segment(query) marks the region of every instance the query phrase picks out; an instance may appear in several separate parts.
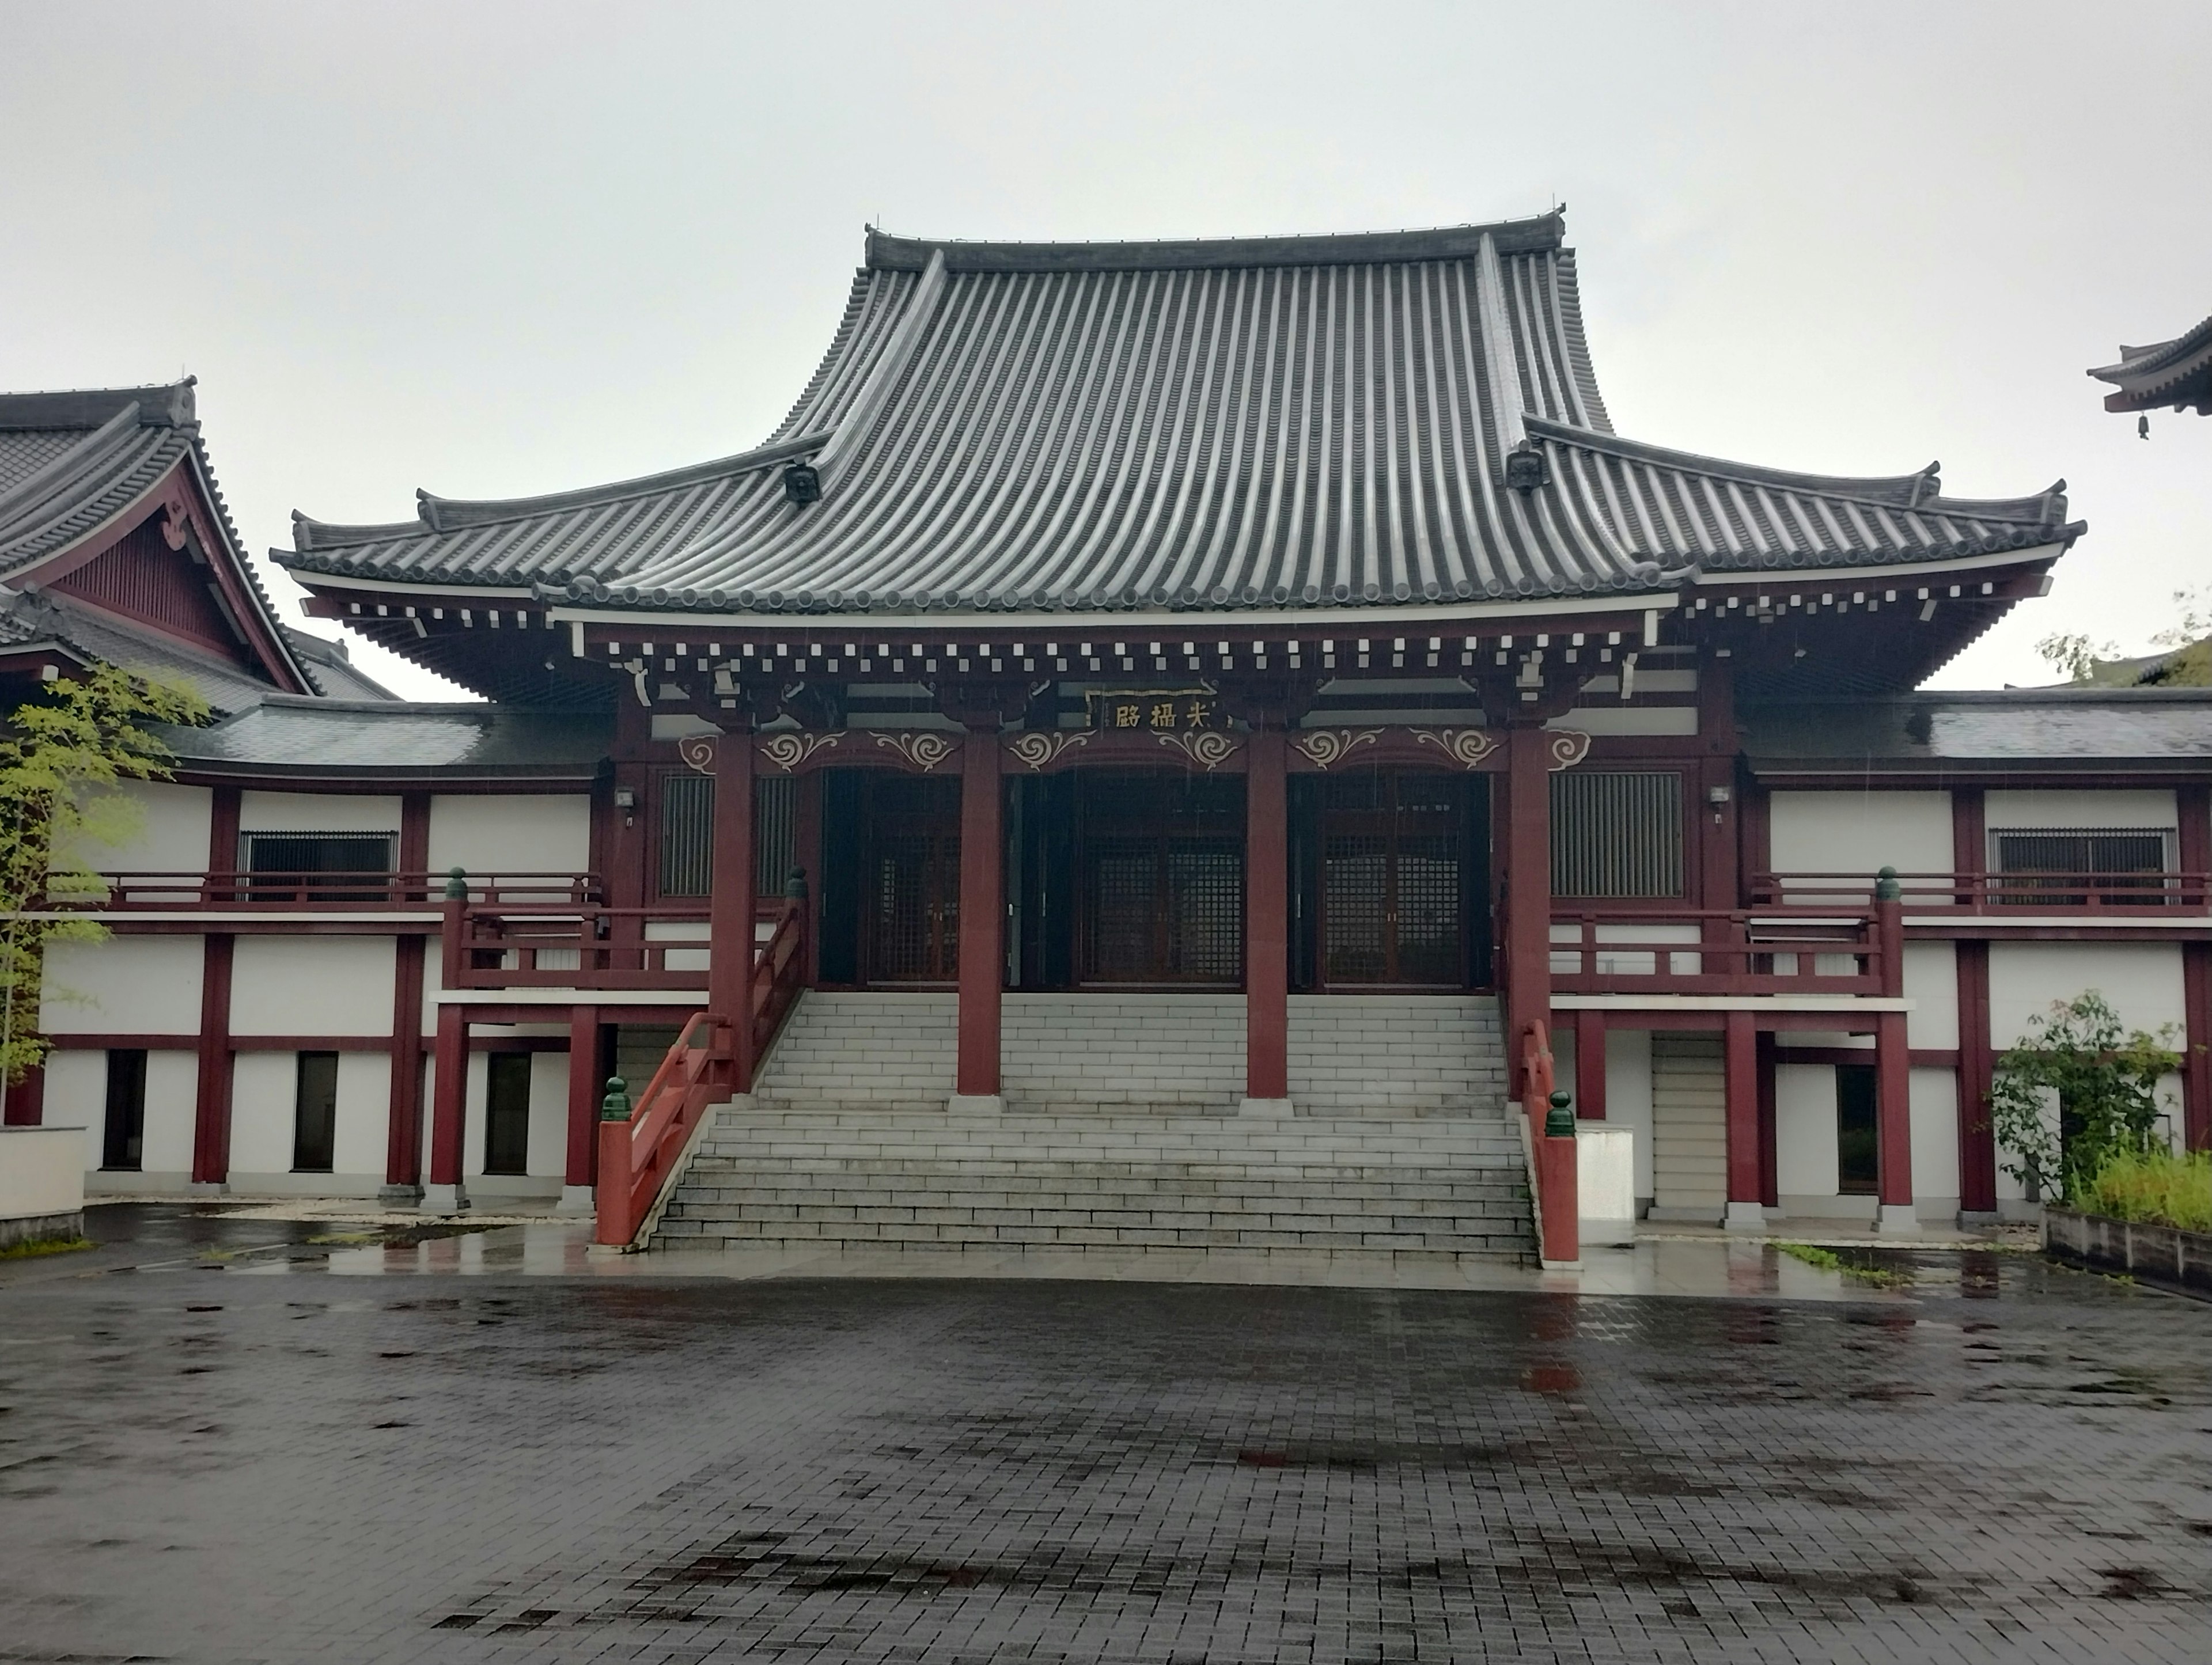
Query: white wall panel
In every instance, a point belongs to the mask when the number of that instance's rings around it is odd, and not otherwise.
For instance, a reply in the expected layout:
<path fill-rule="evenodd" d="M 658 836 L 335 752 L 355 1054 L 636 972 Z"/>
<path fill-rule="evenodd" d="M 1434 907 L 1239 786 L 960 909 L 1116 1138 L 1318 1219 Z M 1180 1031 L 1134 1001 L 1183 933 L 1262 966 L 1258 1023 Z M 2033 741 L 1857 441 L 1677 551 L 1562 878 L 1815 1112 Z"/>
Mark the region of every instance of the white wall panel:
<path fill-rule="evenodd" d="M 1904 948 L 1904 993 L 1914 1004 L 1907 1020 L 1908 1044 L 1914 1048 L 1949 1050 L 1958 1048 L 1959 1022 L 1955 948 L 1950 941 L 1908 942 Z"/>
<path fill-rule="evenodd" d="M 398 832 L 401 820 L 401 799 L 396 795 L 322 794 L 246 791 L 240 797 L 240 833 L 265 832 Z"/>
<path fill-rule="evenodd" d="M 2069 1000 L 2087 989 L 2097 989 L 2117 1011 L 2124 1026 L 2156 1032 L 2163 1024 L 2173 1024 L 2178 1032 L 2184 1018 L 2180 947 L 2166 944 L 2108 944 L 2075 941 L 1991 945 L 1990 951 L 1990 1042 L 2000 1052 L 2020 1041 L 2029 1018 L 2046 1014 L 2054 1001 Z"/>
<path fill-rule="evenodd" d="M 1909 1092 L 1912 1186 L 1916 1200 L 1932 1208 L 1931 1218 L 1955 1214 L 1961 1189 L 1959 1156 L 1959 1125 L 1955 1074 L 1948 1069 L 1915 1069 L 1911 1072 Z"/>
<path fill-rule="evenodd" d="M 249 936 L 237 939 L 233 966 L 232 1032 L 243 1035 L 368 1036 L 390 1033 L 396 950 L 392 938 Z"/>
<path fill-rule="evenodd" d="M 105 872 L 204 872 L 209 863 L 212 793 L 210 788 L 155 781 L 133 781 L 117 789 L 139 804 L 142 818 L 134 835 L 114 845 L 87 842 L 77 854 L 92 866 Z"/>
<path fill-rule="evenodd" d="M 57 1050 L 49 1054 L 46 1067 L 42 1115 L 46 1126 L 77 1126 L 84 1130 L 84 1166 L 88 1170 L 99 1169 L 102 1160 L 106 1072 L 106 1054 L 96 1050 Z"/>
<path fill-rule="evenodd" d="M 529 1176 L 560 1179 L 565 1176 L 567 1100 L 569 1061 L 566 1054 L 541 1052 L 532 1054 L 530 1094 L 530 1115 L 526 1167 Z"/>
<path fill-rule="evenodd" d="M 341 1053 L 338 1064 L 336 1134 L 333 1158 L 333 1171 L 341 1175 L 384 1174 L 388 1151 L 390 1059 L 381 1053 Z"/>
<path fill-rule="evenodd" d="M 234 1062 L 230 1162 L 232 1176 L 288 1173 L 292 1170 L 297 1090 L 297 1054 L 290 1052 L 238 1054 Z"/>
<path fill-rule="evenodd" d="M 481 1177 L 484 1172 L 488 1078 L 487 1053 L 472 1048 L 467 1059 L 467 1079 L 465 1103 L 463 1170 L 465 1178 Z"/>
<path fill-rule="evenodd" d="M 1652 1099 L 1650 1030 L 1607 1029 L 1606 1050 L 1607 1122 L 1630 1127 L 1634 1134 L 1635 1189 L 1639 1200 L 1654 1196 L 1652 1149 Z"/>
<path fill-rule="evenodd" d="M 471 872 L 577 872 L 590 867 L 590 800 L 586 794 L 555 795 L 438 795 L 432 799 L 428 845 L 429 869 L 440 872 L 459 865 Z"/>
<path fill-rule="evenodd" d="M 1984 823 L 1987 829 L 2082 828 L 2176 828 L 2178 822 L 2175 794 L 2170 790 L 2036 790 L 1988 792 L 1984 799 Z"/>
<path fill-rule="evenodd" d="M 121 1033 L 196 1036 L 199 1030 L 204 943 L 198 936 L 131 936 L 112 938 L 102 943 L 57 943 L 47 951 L 42 1020 L 46 1032 L 52 1034 Z"/>
<path fill-rule="evenodd" d="M 1954 868 L 1950 794 L 1939 791 L 1777 791 L 1770 796 L 1771 862 L 1775 872 L 1873 875 L 1883 865 L 1903 872 L 1948 872 Z"/>
<path fill-rule="evenodd" d="M 197 1052 L 151 1051 L 148 1058 L 142 1169 L 148 1172 L 190 1172 L 193 1163 L 198 1106 L 198 1060 Z"/>
<path fill-rule="evenodd" d="M 1778 1064 L 1776 1070 L 1777 1191 L 1781 1196 L 1831 1198 L 1839 1194 L 1839 1161 L 1835 1069 L 1830 1065 Z"/>

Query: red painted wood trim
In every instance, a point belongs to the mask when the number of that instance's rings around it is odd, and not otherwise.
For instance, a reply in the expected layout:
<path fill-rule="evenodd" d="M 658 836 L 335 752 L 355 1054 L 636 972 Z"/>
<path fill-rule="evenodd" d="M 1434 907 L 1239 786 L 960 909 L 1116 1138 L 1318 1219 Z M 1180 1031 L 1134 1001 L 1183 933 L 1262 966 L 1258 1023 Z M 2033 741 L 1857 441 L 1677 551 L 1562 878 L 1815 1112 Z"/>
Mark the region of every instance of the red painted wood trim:
<path fill-rule="evenodd" d="M 1776 1066 L 1778 1052 L 1777 1036 L 1770 1030 L 1756 1034 L 1754 1045 L 1760 1160 L 1761 1205 L 1773 1208 L 1779 1206 L 1778 1104 Z"/>
<path fill-rule="evenodd" d="M 601 1072 L 604 1052 L 600 1009 L 581 1005 L 570 1010 L 568 1051 L 569 1066 L 564 1184 L 572 1187 L 589 1187 L 595 1183 L 599 1107 L 604 1078 Z"/>
<path fill-rule="evenodd" d="M 1550 1024 L 1549 938 L 1551 921 L 1548 811 L 1549 807 L 1550 735 L 1534 725 L 1512 726 L 1506 732 L 1505 837 L 1499 842 L 1504 860 L 1505 995 L 1510 1036 L 1524 1036 L 1530 1023 Z M 1513 1091 L 1517 1097 L 1523 1093 L 1517 1042 L 1508 1048 L 1516 1070 Z"/>
<path fill-rule="evenodd" d="M 728 1023 L 732 1091 L 740 1094 L 750 1091 L 752 1074 L 751 978 L 755 957 L 755 831 L 754 750 L 749 732 L 741 727 L 725 734 L 714 745 L 709 916 L 710 955 L 708 1010 Z"/>
<path fill-rule="evenodd" d="M 1874 1066 L 1877 1060 L 1876 1051 L 1872 1048 L 1807 1047 L 1779 1043 L 1778 1036 L 1774 1055 L 1777 1064 L 1792 1066 Z M 1957 1067 L 1960 1054 L 1954 1049 L 1909 1048 L 1909 1061 L 1911 1068 L 1950 1069 Z"/>
<path fill-rule="evenodd" d="M 1289 882 L 1285 755 L 1289 745 L 1283 730 L 1272 726 L 1255 727 L 1248 738 L 1245 942 L 1247 1097 L 1276 1101 L 1289 1097 L 1287 1063 L 1288 929 Z"/>
<path fill-rule="evenodd" d="M 233 1068 L 229 1023 L 234 938 L 218 933 L 204 939 L 196 1106 L 192 1180 L 198 1184 L 220 1184 L 227 1182 L 229 1157 Z"/>
<path fill-rule="evenodd" d="M 1910 1107 L 1910 1052 L 1906 1032 L 1906 1014 L 1886 1012 L 1877 1018 L 1875 1053 L 1879 1161 L 1879 1200 L 1883 1206 L 1910 1206 L 1913 1200 Z"/>
<path fill-rule="evenodd" d="M 794 788 L 793 822 L 793 861 L 804 870 L 807 889 L 807 916 L 805 921 L 804 984 L 811 987 L 819 981 L 819 950 L 823 854 L 823 778 L 817 774 L 800 777 Z"/>
<path fill-rule="evenodd" d="M 435 1067 L 433 1084 L 434 1108 L 429 1179 L 431 1183 L 458 1186 L 462 1180 L 468 1069 L 470 1012 L 456 1005 L 439 1008 L 435 1046 Z"/>
<path fill-rule="evenodd" d="M 475 1035 L 474 1029 L 495 1026 L 568 1024 L 572 1004 L 512 1005 L 471 1002 L 440 1007 L 461 1011 L 471 1028 L 471 1051 L 496 1049 L 497 1038 Z M 702 1009 L 699 1005 L 602 1005 L 603 1016 L 611 1022 L 628 1026 L 681 1027 Z M 564 1049 L 567 1043 L 565 1037 L 510 1037 L 546 1040 L 550 1050 Z"/>
<path fill-rule="evenodd" d="M 962 758 L 960 884 L 957 950 L 958 1006 L 957 1092 L 963 1096 L 996 1097 L 1000 1091 L 1000 1010 L 1004 969 L 1000 743 L 995 731 L 970 729 Z"/>
<path fill-rule="evenodd" d="M 240 788 L 232 786 L 213 787 L 210 796 L 210 822 L 208 872 L 236 873 L 240 865 Z M 218 902 L 224 899 L 210 895 L 210 901 Z"/>
<path fill-rule="evenodd" d="M 325 1051 L 383 1054 L 392 1051 L 392 1038 L 384 1036 L 336 1035 L 232 1035 L 226 1036 L 223 1043 L 229 1054 Z M 95 1051 L 131 1049 L 199 1053 L 204 1037 L 196 1034 L 121 1032 L 82 1032 L 50 1037 L 49 1046 L 57 1050 Z"/>
<path fill-rule="evenodd" d="M 2183 952 L 2185 1018 L 2184 1094 L 2184 1135 L 2187 1148 L 2198 1151 L 2212 1149 L 2212 944 L 2193 942 L 2185 945 Z"/>
<path fill-rule="evenodd" d="M 1604 1121 L 1607 1111 L 1606 1053 L 1607 1019 L 1604 1012 L 1592 1011 L 1576 1013 L 1573 1029 L 1576 1063 L 1576 1112 L 1579 1119 Z"/>
<path fill-rule="evenodd" d="M 1756 1033 L 1748 1012 L 1731 1012 L 1723 1015 L 1723 1051 L 1728 1200 L 1731 1203 L 1759 1204 L 1764 1192 L 1762 1169 Z"/>
<path fill-rule="evenodd" d="M 1996 1211 L 1997 1172 L 1994 1135 L 1986 1100 L 1992 1082 L 1994 1058 L 1990 1043 L 1988 943 L 1961 940 L 1954 948 L 1959 1036 L 1957 1085 L 1961 1211 L 1988 1213 Z"/>
<path fill-rule="evenodd" d="M 4 1125 L 33 1127 L 42 1125 L 45 1073 L 43 1066 L 34 1066 L 27 1070 L 21 1080 L 8 1085 L 4 1099 Z"/>
<path fill-rule="evenodd" d="M 386 1184 L 411 1187 L 420 1183 L 422 1145 L 422 1035 L 427 939 L 420 935 L 396 939 L 392 1031 L 389 1045 L 392 1055 L 388 1093 Z"/>

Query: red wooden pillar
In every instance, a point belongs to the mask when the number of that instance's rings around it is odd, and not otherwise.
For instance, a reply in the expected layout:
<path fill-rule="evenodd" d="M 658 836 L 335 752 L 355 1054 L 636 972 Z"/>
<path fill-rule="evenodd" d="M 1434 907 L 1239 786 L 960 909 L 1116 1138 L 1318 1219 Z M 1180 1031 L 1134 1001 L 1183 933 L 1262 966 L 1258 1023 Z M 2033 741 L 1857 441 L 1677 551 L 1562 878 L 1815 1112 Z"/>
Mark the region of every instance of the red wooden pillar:
<path fill-rule="evenodd" d="M 393 1011 L 389 1069 L 386 1177 L 379 1198 L 387 1206 L 413 1207 L 421 1202 L 421 1154 L 422 1062 L 422 1033 L 427 939 L 418 933 L 396 939 Z"/>
<path fill-rule="evenodd" d="M 563 1193 L 558 1207 L 562 1213 L 589 1214 L 594 1211 L 595 1165 L 599 1139 L 599 1112 L 603 1094 L 601 1012 L 597 1006 L 578 1006 L 570 1011 L 566 1152 Z"/>
<path fill-rule="evenodd" d="M 807 886 L 804 981 L 810 988 L 819 981 L 820 910 L 824 776 L 819 771 L 798 776 L 794 783 L 793 863 L 805 872 Z M 775 874 L 772 891 L 781 895 L 788 874 Z"/>
<path fill-rule="evenodd" d="M 230 1148 L 233 1067 L 230 1028 L 230 1008 L 234 937 L 219 933 L 204 939 L 200 1035 L 198 1047 L 192 1182 L 195 1188 L 219 1188 L 227 1185 Z"/>
<path fill-rule="evenodd" d="M 1997 1211 L 1996 1145 L 1987 1099 L 1993 1077 L 1989 1009 L 1989 944 L 1984 941 L 1961 939 L 1954 946 L 1959 1060 L 1957 1074 L 1961 1215 L 1979 1218 L 1972 1223 L 1993 1222 Z"/>
<path fill-rule="evenodd" d="M 1550 971 L 1549 775 L 1551 736 L 1534 725 L 1511 726 L 1506 734 L 1507 828 L 1505 840 L 1505 976 L 1515 1095 L 1522 1096 L 1522 1040 L 1532 1021 L 1549 1026 Z"/>
<path fill-rule="evenodd" d="M 1890 1010 L 1876 1016 L 1876 1056 L 1879 1230 L 1908 1234 L 1917 1231 L 1911 1158 L 1910 1056 L 1906 1013 Z M 1902 905 L 1895 879 L 1886 876 L 1878 881 L 1875 904 L 1882 993 L 1887 999 L 1902 1000 L 1904 984 Z"/>
<path fill-rule="evenodd" d="M 1578 1119 L 1604 1121 L 1607 1115 L 1606 1020 L 1601 1011 L 1584 1010 L 1575 1013 L 1576 1109 Z"/>
<path fill-rule="evenodd" d="M 35 1066 L 25 1071 L 22 1080 L 7 1085 L 4 1099 L 4 1126 L 40 1126 L 43 1121 L 44 1066 Z"/>
<path fill-rule="evenodd" d="M 1723 1014 L 1724 1092 L 1728 1194 L 1725 1223 L 1730 1230 L 1764 1231 L 1766 1222 L 1763 1204 L 1764 1182 L 1760 1129 L 1757 1035 L 1752 1012 L 1735 1009 Z"/>
<path fill-rule="evenodd" d="M 1761 1173 L 1761 1203 L 1766 1207 L 1778 1209 L 1778 1036 L 1771 1030 L 1761 1030 L 1756 1036 L 1755 1050 Z"/>
<path fill-rule="evenodd" d="M 1245 946 L 1247 1083 L 1243 1113 L 1287 1115 L 1291 1109 L 1287 1066 L 1288 927 L 1287 738 L 1282 727 L 1255 723 L 1248 743 Z"/>
<path fill-rule="evenodd" d="M 1000 748 L 995 724 L 970 726 L 963 750 L 957 947 L 958 1029 L 956 1087 L 951 1109 L 991 1110 L 1002 1109 L 1000 1062 L 1001 995 L 1004 975 Z"/>
<path fill-rule="evenodd" d="M 458 1212 L 469 1206 L 463 1176 L 469 1047 L 469 1031 L 465 1006 L 449 1003 L 439 1006 L 436 1033 L 432 1137 L 428 1182 L 423 1207 L 435 1213 Z"/>
<path fill-rule="evenodd" d="M 2185 1017 L 2185 1048 L 2183 1071 L 2185 1141 L 2190 1150 L 2212 1149 L 2212 943 L 2193 942 L 2183 945 Z M 2212 897 L 2206 895 L 2212 884 L 2205 876 L 2212 872 L 2212 787 L 2192 783 L 2178 790 L 2178 854 L 2182 872 L 2196 876 L 2184 882 L 2183 905 L 2203 908 Z"/>
<path fill-rule="evenodd" d="M 729 1080 L 733 1093 L 750 1092 L 753 1069 L 752 977 L 756 952 L 755 805 L 753 743 L 749 720 L 739 717 L 715 744 L 714 754 L 714 817 L 710 881 L 710 963 L 708 1009 L 728 1024 Z"/>

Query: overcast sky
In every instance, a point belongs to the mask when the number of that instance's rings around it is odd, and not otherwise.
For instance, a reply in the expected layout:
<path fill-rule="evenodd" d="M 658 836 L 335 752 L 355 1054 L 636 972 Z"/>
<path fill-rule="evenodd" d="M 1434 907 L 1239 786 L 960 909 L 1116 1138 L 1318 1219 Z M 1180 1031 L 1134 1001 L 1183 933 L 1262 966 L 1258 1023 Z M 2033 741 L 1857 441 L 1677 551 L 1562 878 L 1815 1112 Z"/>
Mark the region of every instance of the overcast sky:
<path fill-rule="evenodd" d="M 2061 629 L 2139 645 L 2160 625 L 2172 589 L 2212 577 L 2212 418 L 2154 415 L 2147 444 L 2082 374 L 2130 343 L 2173 337 L 2212 311 L 2212 225 L 2203 189 L 2212 145 L 2212 5 L 2105 3 L 1361 4 L 127 4 L 0 0 L 0 388 L 86 387 L 199 376 L 200 414 L 235 519 L 255 551 L 289 543 L 289 511 L 342 521 L 409 519 L 416 487 L 471 498 L 556 490 L 684 465 L 755 444 L 793 400 L 830 337 L 871 221 L 902 233 L 969 238 L 1106 239 L 1370 230 L 1493 220 L 1567 203 L 1599 380 L 1621 432 L 1747 461 L 1831 472 L 1905 472 L 1936 458 L 1954 495 L 2024 495 L 2063 475 L 2090 534 L 2060 566 L 2052 598 L 2025 606 L 1938 679 L 1949 687 L 2050 680 L 2033 643 Z M 436 698 L 443 684 L 357 644 L 356 655 L 410 696 Z M 289 617 L 298 591 L 264 566 Z"/>

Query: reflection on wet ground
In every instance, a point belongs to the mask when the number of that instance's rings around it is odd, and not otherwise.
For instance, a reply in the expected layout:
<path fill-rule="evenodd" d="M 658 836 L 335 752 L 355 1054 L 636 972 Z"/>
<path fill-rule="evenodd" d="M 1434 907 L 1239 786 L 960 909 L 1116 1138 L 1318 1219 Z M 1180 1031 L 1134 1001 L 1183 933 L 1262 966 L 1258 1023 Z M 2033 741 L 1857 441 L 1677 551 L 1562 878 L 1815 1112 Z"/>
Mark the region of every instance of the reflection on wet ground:
<path fill-rule="evenodd" d="M 674 1277 L 650 1258 L 591 1256 L 572 1226 L 507 1228 L 388 1242 L 377 1226 L 232 1219 L 139 1204 L 94 1213 L 103 1246 L 0 1277 L 0 1658 L 486 1662 L 554 1660 L 1989 1660 L 2202 1661 L 2212 1627 L 2212 1308 L 1996 1250 L 1870 1252 L 1910 1285 L 1867 1287 L 1753 1244 L 1646 1243 L 1595 1274 L 1626 1292 L 1577 1296 L 1536 1273 L 1496 1288 L 1297 1287 L 1197 1264 L 1184 1284 L 1058 1276 L 940 1280 L 908 1260 L 891 1276 L 789 1277 L 761 1262 Z"/>

